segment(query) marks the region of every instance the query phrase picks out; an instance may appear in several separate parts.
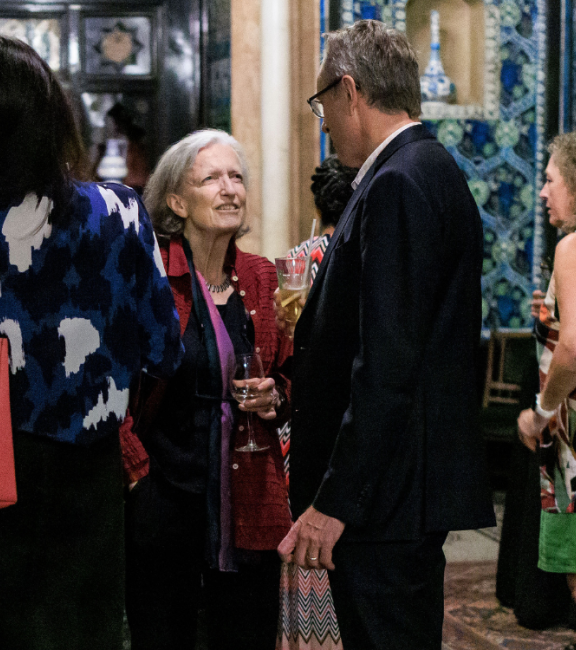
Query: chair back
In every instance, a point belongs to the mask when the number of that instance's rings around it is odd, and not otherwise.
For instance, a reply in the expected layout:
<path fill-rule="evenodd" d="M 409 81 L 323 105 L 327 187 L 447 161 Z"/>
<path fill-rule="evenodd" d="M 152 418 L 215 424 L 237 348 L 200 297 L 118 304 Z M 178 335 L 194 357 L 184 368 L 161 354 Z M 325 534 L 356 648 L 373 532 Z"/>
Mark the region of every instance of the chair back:
<path fill-rule="evenodd" d="M 530 332 L 508 332 L 495 330 L 491 332 L 488 348 L 487 364 L 482 407 L 486 408 L 492 404 L 501 404 L 518 405 L 520 401 L 520 393 L 522 389 L 521 381 L 526 360 L 527 348 L 531 344 L 526 341 L 533 338 Z"/>

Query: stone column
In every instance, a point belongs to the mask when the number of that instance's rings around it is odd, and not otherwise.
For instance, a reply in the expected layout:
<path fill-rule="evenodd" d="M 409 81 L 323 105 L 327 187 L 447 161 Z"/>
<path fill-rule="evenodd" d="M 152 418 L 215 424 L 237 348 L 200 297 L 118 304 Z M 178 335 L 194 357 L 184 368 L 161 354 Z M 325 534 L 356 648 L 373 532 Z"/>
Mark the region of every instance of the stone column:
<path fill-rule="evenodd" d="M 261 4 L 261 65 L 262 77 L 261 100 L 262 148 L 262 254 L 270 259 L 284 254 L 290 246 L 290 218 L 291 90 L 290 39 L 290 0 L 264 0 Z"/>
<path fill-rule="evenodd" d="M 310 186 L 310 177 L 319 158 L 319 123 L 306 104 L 306 98 L 315 92 L 315 81 L 318 68 L 319 38 L 319 0 L 231 0 L 232 22 L 231 46 L 232 54 L 232 132 L 245 148 L 251 173 L 248 202 L 250 233 L 240 240 L 239 245 L 243 250 L 264 255 L 271 259 L 280 255 L 309 235 L 314 208 Z"/>
<path fill-rule="evenodd" d="M 232 122 L 232 134 L 244 146 L 250 170 L 250 180 L 247 206 L 251 231 L 238 242 L 242 250 L 260 254 L 262 230 L 261 218 L 262 210 L 261 170 L 262 166 L 261 137 L 261 47 L 260 0 L 231 0 L 232 25 L 231 42 L 232 76 L 231 104 Z"/>

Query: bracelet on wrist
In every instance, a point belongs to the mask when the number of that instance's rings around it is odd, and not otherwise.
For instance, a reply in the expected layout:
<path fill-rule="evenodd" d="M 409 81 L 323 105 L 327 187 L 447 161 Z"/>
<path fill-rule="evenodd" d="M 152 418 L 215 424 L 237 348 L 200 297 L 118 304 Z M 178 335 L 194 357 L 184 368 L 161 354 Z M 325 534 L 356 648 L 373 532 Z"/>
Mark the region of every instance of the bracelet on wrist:
<path fill-rule="evenodd" d="M 541 397 L 540 393 L 536 395 L 536 401 L 535 405 L 534 410 L 538 415 L 547 419 L 551 419 L 555 413 L 555 410 L 545 410 L 541 405 Z"/>

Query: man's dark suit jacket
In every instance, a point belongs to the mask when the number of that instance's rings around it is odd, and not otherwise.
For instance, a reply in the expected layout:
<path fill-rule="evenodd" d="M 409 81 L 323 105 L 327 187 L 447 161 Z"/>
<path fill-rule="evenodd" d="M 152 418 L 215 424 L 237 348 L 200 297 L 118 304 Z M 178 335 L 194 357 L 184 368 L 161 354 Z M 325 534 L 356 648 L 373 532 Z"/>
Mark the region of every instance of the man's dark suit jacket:
<path fill-rule="evenodd" d="M 320 511 L 348 524 L 342 540 L 412 540 L 430 532 L 486 527 L 495 523 L 485 472 L 484 455 L 477 423 L 476 366 L 481 324 L 482 227 L 479 214 L 463 174 L 450 154 L 419 124 L 400 133 L 382 152 L 355 191 L 334 234 L 296 328 L 292 392 L 291 499 L 296 517 L 312 504 Z"/>

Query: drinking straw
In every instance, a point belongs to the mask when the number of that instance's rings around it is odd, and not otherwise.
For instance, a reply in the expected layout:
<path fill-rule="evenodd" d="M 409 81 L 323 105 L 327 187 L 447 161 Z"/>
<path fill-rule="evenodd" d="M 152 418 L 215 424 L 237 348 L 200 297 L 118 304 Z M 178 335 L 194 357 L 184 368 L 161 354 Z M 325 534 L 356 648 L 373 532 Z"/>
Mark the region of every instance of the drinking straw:
<path fill-rule="evenodd" d="M 307 287 L 310 283 L 311 265 L 311 250 L 313 242 L 317 218 L 314 218 L 312 224 L 311 232 L 310 237 L 308 243 L 308 255 L 306 261 L 306 273 Z"/>
<path fill-rule="evenodd" d="M 303 292 L 299 291 L 292 294 L 287 298 L 281 302 L 281 307 L 284 308 L 289 304 L 293 302 L 301 297 L 302 293 Z"/>

